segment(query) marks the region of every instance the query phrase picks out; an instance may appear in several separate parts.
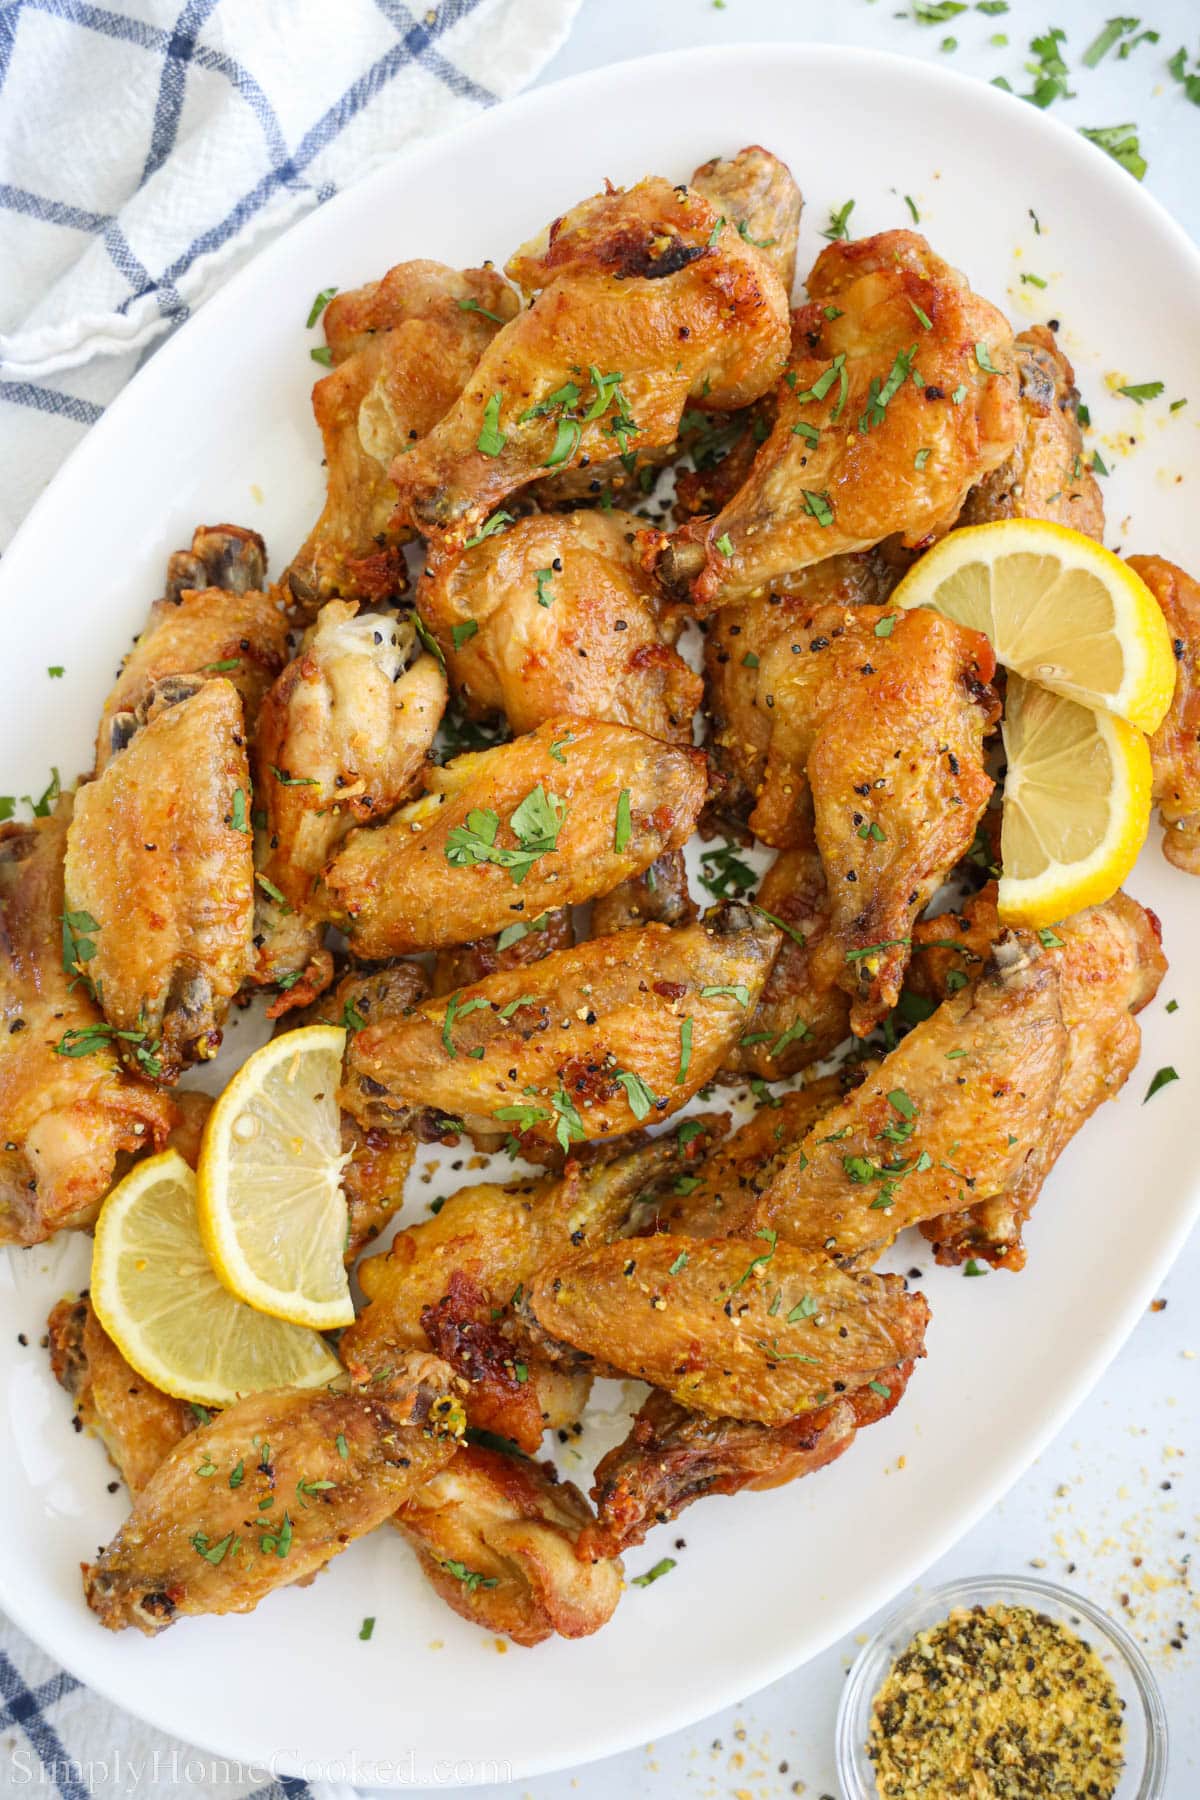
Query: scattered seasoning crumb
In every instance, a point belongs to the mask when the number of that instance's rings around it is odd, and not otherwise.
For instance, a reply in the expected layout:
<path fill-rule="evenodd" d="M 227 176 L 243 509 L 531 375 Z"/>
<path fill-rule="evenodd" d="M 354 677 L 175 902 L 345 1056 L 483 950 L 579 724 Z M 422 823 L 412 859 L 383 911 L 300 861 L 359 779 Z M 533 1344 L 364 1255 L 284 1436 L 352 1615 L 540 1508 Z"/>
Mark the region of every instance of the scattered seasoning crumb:
<path fill-rule="evenodd" d="M 1122 1700 L 1097 1654 L 1065 1624 L 1030 1608 L 999 1605 L 953 1610 L 947 1619 L 916 1635 L 894 1663 L 874 1700 L 867 1752 L 875 1766 L 877 1791 L 882 1800 L 957 1793 L 986 1795 L 992 1800 L 1112 1799 L 1124 1767 Z"/>

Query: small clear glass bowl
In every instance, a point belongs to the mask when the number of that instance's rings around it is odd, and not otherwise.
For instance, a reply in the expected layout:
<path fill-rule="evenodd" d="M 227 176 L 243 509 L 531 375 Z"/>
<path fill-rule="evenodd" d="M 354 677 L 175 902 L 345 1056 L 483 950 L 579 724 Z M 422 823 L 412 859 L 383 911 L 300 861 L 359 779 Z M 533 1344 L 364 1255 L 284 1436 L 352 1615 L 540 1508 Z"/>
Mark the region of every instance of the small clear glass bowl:
<path fill-rule="evenodd" d="M 1021 1576 L 998 1576 L 951 1582 L 904 1601 L 886 1620 L 855 1661 L 844 1687 L 836 1727 L 836 1763 L 843 1800 L 878 1800 L 874 1766 L 866 1751 L 873 1701 L 892 1664 L 916 1634 L 942 1621 L 952 1609 L 1001 1604 L 1043 1612 L 1071 1629 L 1095 1650 L 1125 1703 L 1125 1765 L 1113 1800 L 1160 1800 L 1164 1794 L 1168 1755 L 1168 1727 L 1160 1693 L 1148 1662 L 1129 1634 L 1088 1599 L 1047 1581 Z"/>

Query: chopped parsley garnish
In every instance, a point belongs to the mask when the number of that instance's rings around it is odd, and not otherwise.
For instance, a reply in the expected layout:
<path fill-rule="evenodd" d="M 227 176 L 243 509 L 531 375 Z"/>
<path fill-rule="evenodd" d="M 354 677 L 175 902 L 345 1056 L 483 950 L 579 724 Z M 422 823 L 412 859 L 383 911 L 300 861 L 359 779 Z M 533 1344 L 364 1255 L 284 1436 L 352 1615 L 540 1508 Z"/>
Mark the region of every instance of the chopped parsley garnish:
<path fill-rule="evenodd" d="M 454 647 L 457 651 L 478 632 L 479 627 L 477 620 L 471 619 L 452 626 L 452 638 Z"/>
<path fill-rule="evenodd" d="M 118 1040 L 132 1044 L 135 1059 L 146 1074 L 156 1080 L 161 1074 L 161 1063 L 158 1053 L 160 1046 L 149 1039 L 148 1034 L 144 1029 L 135 1030 L 119 1029 L 107 1024 L 96 1024 L 77 1028 L 69 1028 L 53 1048 L 54 1054 L 70 1058 L 78 1058 L 98 1053 Z"/>
<path fill-rule="evenodd" d="M 470 1594 L 481 1588 L 493 1588 L 497 1586 L 499 1578 L 486 1576 L 469 1568 L 458 1559 L 446 1559 L 441 1562 L 441 1566 L 453 1577 L 462 1583 Z"/>
<path fill-rule="evenodd" d="M 83 976 L 84 972 L 80 966 L 94 958 L 98 951 L 93 937 L 102 928 L 87 911 L 64 912 L 61 916 L 63 929 L 62 936 L 62 965 L 65 972 L 77 976 Z"/>
<path fill-rule="evenodd" d="M 247 802 L 245 792 L 240 786 L 234 789 L 232 799 L 230 823 L 234 829 L 244 834 L 249 834 L 250 828 L 247 817 Z"/>
<path fill-rule="evenodd" d="M 805 934 L 782 918 L 768 911 L 756 902 L 752 902 L 753 909 L 788 936 L 799 946 L 804 947 L 807 941 Z"/>
<path fill-rule="evenodd" d="M 975 359 L 979 368 L 984 371 L 991 374 L 1000 374 L 992 359 L 990 347 L 986 342 L 976 342 L 974 348 Z"/>
<path fill-rule="evenodd" d="M 369 1641 L 372 1637 L 376 1621 L 375 1616 L 368 1616 L 363 1619 L 358 1635 L 360 1641 Z"/>
<path fill-rule="evenodd" d="M 883 1382 L 876 1379 L 872 1379 L 866 1384 L 872 1391 L 884 1398 L 891 1398 L 891 1388 Z"/>
<path fill-rule="evenodd" d="M 579 445 L 582 434 L 582 424 L 574 418 L 563 417 L 558 420 L 554 443 L 550 454 L 543 466 L 547 468 L 558 467 L 565 463 L 573 456 Z"/>
<path fill-rule="evenodd" d="M 724 216 L 718 216 L 711 230 L 707 243 L 709 249 L 715 248 L 726 223 Z"/>
<path fill-rule="evenodd" d="M 730 1294 L 736 1293 L 753 1275 L 755 1270 L 769 1264 L 773 1258 L 777 1245 L 777 1231 L 768 1227 L 759 1227 L 754 1234 L 768 1243 L 768 1249 L 752 1258 L 743 1272 L 730 1289 Z"/>
<path fill-rule="evenodd" d="M 914 457 L 914 467 L 918 470 L 923 470 L 927 464 L 931 451 L 931 447 L 922 447 L 916 453 Z"/>
<path fill-rule="evenodd" d="M 1026 65 L 1035 77 L 1035 85 L 1032 92 L 1022 97 L 1040 109 L 1045 109 L 1057 99 L 1075 97 L 1067 84 L 1068 69 L 1059 47 L 1067 39 L 1063 29 L 1052 27 L 1043 34 L 1032 38 L 1030 48 L 1037 61 Z"/>
<path fill-rule="evenodd" d="M 206 674 L 227 673 L 242 667 L 242 660 L 239 656 L 214 662 L 203 666 L 200 672 Z"/>
<path fill-rule="evenodd" d="M 744 984 L 719 984 L 707 986 L 701 989 L 701 998 L 706 998 L 726 996 L 733 998 L 743 1010 L 749 1006 L 749 990 Z"/>
<path fill-rule="evenodd" d="M 668 1269 L 668 1275 L 674 1276 L 681 1272 L 688 1262 L 688 1254 L 686 1250 L 681 1250 Z"/>
<path fill-rule="evenodd" d="M 507 869 L 514 885 L 521 885 L 538 858 L 554 851 L 567 811 L 566 804 L 539 784 L 524 799 L 510 816 L 509 825 L 518 841 L 518 848 L 508 848 L 495 844 L 500 822 L 497 813 L 490 809 L 474 809 L 468 813 L 465 823 L 453 828 L 448 835 L 444 855 L 453 868 L 483 863 L 492 863 Z"/>
<path fill-rule="evenodd" d="M 293 909 L 277 886 L 266 876 L 260 872 L 255 872 L 255 883 L 286 913 L 290 913 Z"/>
<path fill-rule="evenodd" d="M 335 285 L 318 292 L 313 301 L 306 320 L 306 329 L 314 328 L 329 302 L 339 291 Z"/>
<path fill-rule="evenodd" d="M 613 1078 L 625 1091 L 630 1109 L 639 1122 L 646 1118 L 656 1104 L 656 1097 L 640 1076 L 633 1071 L 616 1071 Z"/>
<path fill-rule="evenodd" d="M 1159 380 L 1144 383 L 1119 386 L 1116 391 L 1140 405 L 1146 401 L 1156 398 L 1164 392 L 1164 382 Z"/>
<path fill-rule="evenodd" d="M 631 1585 L 642 1587 L 649 1586 L 667 1574 L 677 1566 L 676 1558 L 664 1557 L 657 1562 L 653 1567 L 641 1575 L 631 1578 Z"/>
<path fill-rule="evenodd" d="M 197 1531 L 189 1539 L 192 1546 L 200 1556 L 214 1566 L 218 1566 L 235 1543 L 235 1534 L 231 1531 L 214 1545 L 203 1532 Z"/>
<path fill-rule="evenodd" d="M 537 604 L 545 609 L 549 609 L 553 603 L 555 597 L 550 587 L 553 571 L 550 567 L 535 571 L 536 593 Z"/>
<path fill-rule="evenodd" d="M 911 195 L 905 194 L 903 197 L 915 225 L 920 223 L 920 212 L 914 200 Z"/>
<path fill-rule="evenodd" d="M 882 827 L 876 821 L 865 822 L 858 828 L 857 835 L 858 839 L 882 842 L 886 841 L 886 835 Z"/>
<path fill-rule="evenodd" d="M 989 1272 L 986 1266 L 981 1265 L 973 1258 L 967 1261 L 963 1271 L 964 1278 L 983 1277 Z"/>
<path fill-rule="evenodd" d="M 965 384 L 959 384 L 951 394 L 952 403 L 956 405 L 961 404 L 966 395 L 967 391 Z"/>
<path fill-rule="evenodd" d="M 792 427 L 792 434 L 801 436 L 811 448 L 815 448 L 819 443 L 820 434 L 816 427 L 802 420 Z"/>
<path fill-rule="evenodd" d="M 50 781 L 43 793 L 35 800 L 29 795 L 20 796 L 25 804 L 29 805 L 35 817 L 49 817 L 62 791 L 58 768 L 53 766 Z"/>
<path fill-rule="evenodd" d="M 1168 60 L 1167 67 L 1172 76 L 1184 86 L 1186 97 L 1195 105 L 1200 106 L 1200 65 L 1193 71 L 1189 73 L 1187 69 L 1187 52 L 1182 47 Z M 1153 34 L 1156 42 L 1158 34 Z"/>
<path fill-rule="evenodd" d="M 1140 23 L 1138 17 L 1116 16 L 1109 19 L 1105 26 L 1084 52 L 1082 59 L 1083 65 L 1090 69 L 1096 68 L 1103 59 L 1122 37 L 1136 30 Z"/>
<path fill-rule="evenodd" d="M 1094 448 L 1091 459 L 1091 469 L 1095 475 L 1108 476 L 1110 472 L 1099 451 Z"/>
<path fill-rule="evenodd" d="M 1095 128 L 1080 128 L 1080 134 L 1107 154 L 1140 181 L 1144 176 L 1148 165 L 1141 153 L 1136 123 L 1130 122 L 1114 126 Z"/>
<path fill-rule="evenodd" d="M 725 533 L 716 540 L 716 548 L 723 556 L 728 557 L 732 556 L 734 547 L 731 539 L 728 533 Z"/>
<path fill-rule="evenodd" d="M 476 996 L 466 1000 L 461 1000 L 459 994 L 452 994 L 448 1000 L 442 1026 L 441 1036 L 443 1045 L 449 1057 L 453 1060 L 457 1059 L 458 1052 L 452 1040 L 452 1030 L 457 1021 L 476 1011 L 489 1007 L 490 1003 L 486 997 Z"/>
<path fill-rule="evenodd" d="M 236 1490 L 241 1484 L 244 1477 L 244 1460 L 240 1459 L 231 1471 L 228 1478 L 228 1484 L 231 1490 Z"/>
<path fill-rule="evenodd" d="M 319 779 L 315 778 L 294 777 L 271 763 L 270 767 L 272 774 L 280 785 L 287 787 L 310 785 L 320 785 Z"/>
<path fill-rule="evenodd" d="M 897 613 L 892 613 L 878 620 L 874 628 L 874 635 L 881 638 L 890 638 L 901 615 Z"/>
<path fill-rule="evenodd" d="M 1045 289 L 1048 284 L 1045 279 L 1031 272 L 1023 271 L 1020 275 L 1020 280 L 1023 285 L 1030 285 L 1040 289 Z"/>
<path fill-rule="evenodd" d="M 464 548 L 471 549 L 503 529 L 505 525 L 513 522 L 513 515 L 502 509 L 492 514 L 476 534 L 467 538 L 464 543 Z M 418 623 L 418 632 L 427 648 L 432 647 Z M 414 614 L 414 624 L 418 617 Z"/>
<path fill-rule="evenodd" d="M 327 345 L 310 348 L 310 356 L 312 360 L 327 368 L 331 368 L 333 359 L 332 349 Z"/>
<path fill-rule="evenodd" d="M 675 1080 L 675 1085 L 684 1085 L 690 1065 L 692 1052 L 694 1023 L 693 1018 L 689 1015 L 680 1022 L 680 1053 L 679 1064 Z"/>
<path fill-rule="evenodd" d="M 616 854 L 622 853 L 626 848 L 632 835 L 631 802 L 630 790 L 622 789 L 618 797 L 614 828 L 613 847 Z"/>
<path fill-rule="evenodd" d="M 943 23 L 959 15 L 967 10 L 967 0 L 914 0 L 913 14 L 916 22 L 923 24 Z"/>
<path fill-rule="evenodd" d="M 1158 1069 L 1152 1078 L 1144 1098 L 1143 1104 L 1151 1098 L 1164 1087 L 1179 1079 L 1178 1073 L 1173 1067 L 1168 1065 Z"/>
<path fill-rule="evenodd" d="M 566 764 L 565 746 L 575 742 L 574 733 L 567 732 L 563 737 L 553 741 L 549 747 L 548 753 L 552 759 L 561 764 Z"/>
<path fill-rule="evenodd" d="M 932 331 L 932 322 L 927 313 L 914 301 L 910 297 L 909 302 L 911 308 L 919 322 L 926 331 Z"/>
<path fill-rule="evenodd" d="M 759 239 L 753 237 L 750 232 L 747 219 L 738 220 L 737 229 L 743 240 L 757 248 L 762 249 L 773 247 L 779 241 L 774 237 Z"/>
<path fill-rule="evenodd" d="M 907 352 L 898 352 L 888 375 L 881 385 L 878 377 L 871 377 L 868 404 L 859 420 L 858 429 L 863 435 L 884 422 L 887 406 L 908 378 L 916 357 L 918 346 L 914 343 Z M 929 329 L 931 324 L 918 308 L 914 308 Z"/>
<path fill-rule="evenodd" d="M 733 894 L 745 894 L 756 886 L 757 875 L 737 854 L 733 846 L 728 841 L 716 848 L 702 850 L 700 855 L 701 871 L 699 878 L 702 886 L 717 899 L 724 899 Z"/>
<path fill-rule="evenodd" d="M 65 670 L 64 666 L 57 665 L 48 666 L 47 673 L 50 678 L 59 678 L 63 677 Z"/>
<path fill-rule="evenodd" d="M 474 312 L 502 326 L 506 321 L 499 315 L 486 309 L 479 301 L 473 298 L 462 298 L 457 301 L 459 310 L 467 312 Z"/>
<path fill-rule="evenodd" d="M 802 489 L 805 508 L 809 514 L 815 518 L 821 527 L 827 527 L 833 523 L 834 515 L 827 493 L 820 493 Z"/>
<path fill-rule="evenodd" d="M 1064 942 L 1050 927 L 1038 928 L 1037 935 L 1042 946 L 1046 948 L 1059 948 L 1064 947 Z"/>
<path fill-rule="evenodd" d="M 829 226 L 820 234 L 830 241 L 846 240 L 849 236 L 848 221 L 855 207 L 855 200 L 849 199 L 841 208 L 831 211 Z"/>
<path fill-rule="evenodd" d="M 784 1049 L 794 1042 L 800 1042 L 812 1035 L 806 1021 L 798 1016 L 779 1036 L 766 1052 L 771 1059 L 777 1058 Z"/>
<path fill-rule="evenodd" d="M 872 945 L 845 951 L 845 960 L 849 962 L 855 962 L 871 957 L 888 948 L 904 946 L 911 944 L 911 937 L 904 937 L 891 940 L 884 940 Z"/>
<path fill-rule="evenodd" d="M 532 932 L 546 930 L 549 923 L 549 913 L 544 913 L 532 921 L 517 921 L 505 927 L 499 934 L 497 940 L 497 950 L 502 952 L 521 941 Z"/>

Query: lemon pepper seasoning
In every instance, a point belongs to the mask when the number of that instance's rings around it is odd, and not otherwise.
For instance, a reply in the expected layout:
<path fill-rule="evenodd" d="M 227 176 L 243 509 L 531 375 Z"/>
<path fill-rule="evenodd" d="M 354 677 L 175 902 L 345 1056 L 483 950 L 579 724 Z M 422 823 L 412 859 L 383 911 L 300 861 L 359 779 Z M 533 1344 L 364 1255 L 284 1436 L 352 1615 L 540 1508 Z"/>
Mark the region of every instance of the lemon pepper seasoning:
<path fill-rule="evenodd" d="M 1112 1800 L 1123 1769 L 1123 1701 L 1095 1651 L 1066 1626 L 1043 1612 L 1001 1604 L 952 1611 L 946 1620 L 916 1635 L 892 1666 L 874 1700 L 867 1747 L 881 1800 L 941 1800 L 955 1795 L 980 1800 Z"/>

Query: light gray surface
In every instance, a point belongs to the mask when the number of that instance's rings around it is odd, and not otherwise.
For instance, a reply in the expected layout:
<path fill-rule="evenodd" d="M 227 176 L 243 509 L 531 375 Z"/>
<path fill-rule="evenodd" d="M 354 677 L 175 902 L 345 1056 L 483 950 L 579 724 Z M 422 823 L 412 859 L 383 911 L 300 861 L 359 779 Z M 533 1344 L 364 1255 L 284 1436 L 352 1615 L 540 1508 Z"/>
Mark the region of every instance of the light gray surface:
<path fill-rule="evenodd" d="M 1119 1617 L 1143 1644 L 1163 1690 L 1173 1738 L 1168 1800 L 1192 1800 L 1200 1790 L 1200 1601 L 1188 1568 L 1200 1520 L 1193 1467 L 1200 1461 L 1200 1237 L 1194 1235 L 1162 1293 L 1169 1305 L 1144 1320 L 1096 1392 L 1003 1503 L 928 1572 L 925 1586 L 968 1574 L 1036 1569 L 1083 1591 Z M 1065 31 L 1076 99 L 1056 103 L 1057 116 L 1087 127 L 1136 120 L 1149 166 L 1145 185 L 1200 239 L 1200 116 L 1164 67 L 1181 43 L 1200 50 L 1195 0 L 1158 0 L 1143 22 L 1162 34 L 1122 63 L 1111 53 L 1095 71 L 1076 67 L 1083 51 L 1112 12 L 1108 3 L 1058 0 L 1052 9 L 1013 0 L 1006 16 L 986 16 L 971 9 L 944 25 L 918 26 L 896 0 L 700 0 L 585 0 L 572 37 L 541 78 L 547 82 L 613 61 L 679 46 L 775 39 L 863 44 L 939 61 L 986 79 L 1004 73 L 1020 93 L 1032 85 L 1023 68 L 1030 38 L 1054 23 Z M 490 1800 L 691 1800 L 778 1800 L 787 1795 L 834 1796 L 833 1725 L 845 1671 L 874 1622 L 865 1620 L 861 1631 L 787 1678 L 684 1733 L 573 1773 L 474 1791 Z M 770 1588 L 771 1574 L 746 1543 L 746 1580 Z M 1147 295 L 1147 334 L 1139 362 L 1153 359 L 1153 295 Z M 706 1629 L 706 1596 L 698 1593 L 696 1628 Z M 736 1501 L 712 1501 L 729 1509 L 729 1530 L 737 1530 Z M 1011 39 L 1007 49 L 988 44 L 1001 31 Z M 953 53 L 938 48 L 948 35 L 959 41 Z M 1200 1004 L 1200 996 L 1179 995 L 1180 1005 Z M 579 129 L 600 131 L 600 122 L 581 120 Z"/>

